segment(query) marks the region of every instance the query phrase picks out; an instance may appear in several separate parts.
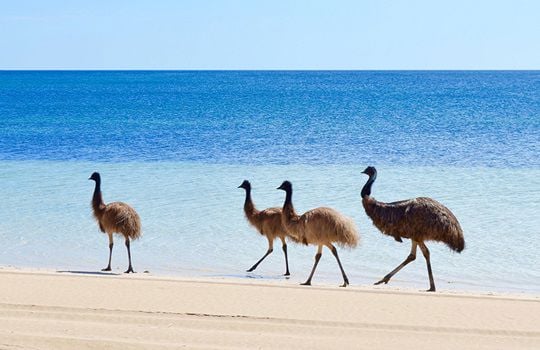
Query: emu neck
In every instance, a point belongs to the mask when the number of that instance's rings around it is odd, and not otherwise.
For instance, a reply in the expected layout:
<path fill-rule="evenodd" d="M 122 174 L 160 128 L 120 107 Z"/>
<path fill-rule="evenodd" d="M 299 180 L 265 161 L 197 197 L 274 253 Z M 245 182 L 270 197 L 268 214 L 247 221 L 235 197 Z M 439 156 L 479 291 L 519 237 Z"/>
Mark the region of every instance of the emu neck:
<path fill-rule="evenodd" d="M 376 178 L 376 174 L 372 175 L 371 175 L 366 183 L 363 187 L 361 192 L 361 196 L 362 198 L 366 198 L 370 196 L 371 194 L 371 189 L 374 182 Z"/>
<path fill-rule="evenodd" d="M 298 215 L 295 213 L 294 207 L 292 203 L 292 190 L 288 190 L 287 192 L 286 190 L 286 196 L 285 201 L 283 207 L 283 213 L 287 219 L 290 219 Z"/>
<path fill-rule="evenodd" d="M 100 181 L 99 178 L 96 182 L 92 200 L 92 206 L 95 213 L 98 214 L 102 212 L 104 208 L 105 205 L 102 198 L 101 187 Z"/>
<path fill-rule="evenodd" d="M 256 213 L 257 211 L 252 200 L 251 195 L 251 190 L 252 189 L 248 188 L 244 191 L 246 191 L 246 195 L 244 205 L 244 210 L 247 216 L 252 215 Z"/>

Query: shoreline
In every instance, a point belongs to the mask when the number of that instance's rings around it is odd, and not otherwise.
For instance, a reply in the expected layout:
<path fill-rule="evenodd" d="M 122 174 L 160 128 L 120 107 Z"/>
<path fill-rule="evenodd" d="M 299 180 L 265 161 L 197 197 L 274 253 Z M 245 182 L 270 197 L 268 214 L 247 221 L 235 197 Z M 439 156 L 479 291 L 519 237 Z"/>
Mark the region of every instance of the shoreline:
<path fill-rule="evenodd" d="M 250 285 L 254 283 L 266 284 L 270 286 L 292 287 L 300 285 L 305 279 L 303 275 L 298 275 L 286 277 L 281 274 L 263 273 L 248 273 L 240 270 L 236 273 L 228 273 L 217 271 L 197 270 L 187 268 L 180 270 L 136 270 L 135 274 L 128 275 L 133 279 L 152 279 L 172 281 L 184 281 L 219 282 L 226 281 L 230 283 L 245 284 Z M 478 296 L 488 296 L 533 299 L 540 299 L 540 294 L 533 289 L 529 290 L 518 288 L 508 288 L 508 286 L 481 286 L 468 284 L 464 282 L 453 282 L 451 288 L 443 288 L 446 284 L 440 283 L 435 294 Z M 103 272 L 99 270 L 82 269 L 62 269 L 51 267 L 43 267 L 0 265 L 0 273 L 47 274 L 53 274 L 104 277 L 117 277 L 126 276 L 123 269 L 118 267 L 109 272 Z M 428 286 L 423 280 L 419 281 L 402 279 L 397 276 L 390 284 L 377 286 L 370 282 L 353 282 L 345 289 L 355 289 L 368 292 L 372 291 L 379 293 L 391 292 L 402 293 L 423 293 Z M 333 288 L 339 286 L 340 278 L 331 278 L 319 276 L 317 280 L 313 282 L 312 288 Z"/>
<path fill-rule="evenodd" d="M 0 337 L 2 346 L 51 349 L 86 348 L 136 349 L 149 348 L 166 349 L 184 346 L 188 348 L 292 348 L 307 349 L 374 347 L 384 349 L 399 348 L 498 348 L 531 349 L 540 347 L 540 298 L 511 295 L 446 292 L 427 293 L 409 290 L 384 289 L 375 287 L 300 286 L 292 283 L 226 278 L 183 278 L 156 276 L 146 274 L 122 275 L 78 274 L 1 268 L 0 273 L 3 287 L 0 291 Z"/>

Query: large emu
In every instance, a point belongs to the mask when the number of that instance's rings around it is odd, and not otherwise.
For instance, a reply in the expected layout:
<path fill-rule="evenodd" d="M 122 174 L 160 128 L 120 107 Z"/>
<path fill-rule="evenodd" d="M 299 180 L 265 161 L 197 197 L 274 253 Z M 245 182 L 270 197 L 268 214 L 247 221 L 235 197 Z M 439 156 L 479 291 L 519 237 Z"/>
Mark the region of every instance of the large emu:
<path fill-rule="evenodd" d="M 128 254 L 129 264 L 128 268 L 124 273 L 134 273 L 131 261 L 130 244 L 130 240 L 138 239 L 141 235 L 141 224 L 140 219 L 137 213 L 132 207 L 125 203 L 121 202 L 114 202 L 107 204 L 103 202 L 101 190 L 101 178 L 99 172 L 94 172 L 88 180 L 95 180 L 95 187 L 92 200 L 93 213 L 101 231 L 108 234 L 109 242 L 109 255 L 108 266 L 101 271 L 111 271 L 111 260 L 113 245 L 113 232 L 124 236 Z"/>
<path fill-rule="evenodd" d="M 273 244 L 275 239 L 278 238 L 282 241 L 282 247 L 285 257 L 286 272 L 285 272 L 284 276 L 290 276 L 288 261 L 286 237 L 288 236 L 286 231 L 281 222 L 281 217 L 282 209 L 276 207 L 272 208 L 268 208 L 260 211 L 256 209 L 251 197 L 251 185 L 248 180 L 244 180 L 238 188 L 244 188 L 246 195 L 244 205 L 244 209 L 245 215 L 249 223 L 258 230 L 260 234 L 266 237 L 268 241 L 268 247 L 267 251 L 262 258 L 255 263 L 247 272 L 254 271 L 257 267 L 267 256 L 273 252 Z"/>
<path fill-rule="evenodd" d="M 463 232 L 458 221 L 451 211 L 440 203 L 430 198 L 422 197 L 390 203 L 380 202 L 371 197 L 371 188 L 377 176 L 377 170 L 370 165 L 362 172 L 370 177 L 361 191 L 362 202 L 367 215 L 372 219 L 374 225 L 384 234 L 391 236 L 397 241 L 402 242 L 401 238 L 411 239 L 412 244 L 409 256 L 398 266 L 375 284 L 387 283 L 396 273 L 409 263 L 415 260 L 417 247 L 420 247 L 426 261 L 430 284 L 430 291 L 436 291 L 431 267 L 429 250 L 423 241 L 437 241 L 445 243 L 449 248 L 460 253 L 465 247 Z"/>
<path fill-rule="evenodd" d="M 307 280 L 303 285 L 311 285 L 311 281 L 322 254 L 323 246 L 327 246 L 331 250 L 337 261 L 343 277 L 344 282 L 342 287 L 346 287 L 349 282 L 338 256 L 337 250 L 333 243 L 336 243 L 341 246 L 355 247 L 358 243 L 359 237 L 357 230 L 353 221 L 331 208 L 321 207 L 310 210 L 299 216 L 295 211 L 292 201 L 292 185 L 290 181 L 285 181 L 277 188 L 286 191 L 286 197 L 282 211 L 282 221 L 284 226 L 291 236 L 295 237 L 295 239 L 306 244 L 318 245 L 318 247 L 313 268 Z"/>

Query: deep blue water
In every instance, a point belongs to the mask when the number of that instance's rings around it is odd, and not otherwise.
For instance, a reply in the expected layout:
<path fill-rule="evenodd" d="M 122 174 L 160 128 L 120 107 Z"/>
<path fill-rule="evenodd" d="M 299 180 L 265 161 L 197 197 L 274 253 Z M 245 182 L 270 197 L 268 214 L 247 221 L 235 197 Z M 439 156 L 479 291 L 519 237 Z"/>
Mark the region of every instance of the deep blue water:
<path fill-rule="evenodd" d="M 268 71 L 192 71 L 20 72 L 1 71 L 0 76 L 0 160 L 72 160 L 105 162 L 122 161 L 189 161 L 224 164 L 333 164 L 432 165 L 540 168 L 540 71 L 373 71 L 290 72 Z"/>

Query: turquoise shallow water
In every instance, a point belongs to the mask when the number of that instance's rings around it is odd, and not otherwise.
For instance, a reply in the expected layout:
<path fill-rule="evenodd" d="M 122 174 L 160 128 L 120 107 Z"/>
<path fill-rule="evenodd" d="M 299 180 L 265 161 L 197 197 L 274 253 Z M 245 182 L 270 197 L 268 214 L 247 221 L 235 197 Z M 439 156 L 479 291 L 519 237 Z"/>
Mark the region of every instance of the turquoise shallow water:
<path fill-rule="evenodd" d="M 356 250 L 340 250 L 342 261 L 353 285 L 371 284 L 392 269 L 407 256 L 410 246 L 408 240 L 400 244 L 378 232 L 365 215 L 360 201 L 360 190 L 366 179 L 361 166 L 341 165 L 224 165 L 187 162 L 141 162 L 107 163 L 72 161 L 2 161 L 0 176 L 4 205 L 0 213 L 0 265 L 50 268 L 62 271 L 95 271 L 105 266 L 108 252 L 106 236 L 99 232 L 91 214 L 90 201 L 94 183 L 86 179 L 96 169 L 102 173 L 105 202 L 119 200 L 131 203 L 142 216 L 144 236 L 133 245 L 134 267 L 140 272 L 148 270 L 152 273 L 187 276 L 228 276 L 252 278 L 280 279 L 284 269 L 283 253 L 278 249 L 252 274 L 244 272 L 266 251 L 266 240 L 247 225 L 242 212 L 244 192 L 236 187 L 246 178 L 253 183 L 253 198 L 259 208 L 282 205 L 284 193 L 274 189 L 285 179 L 292 180 L 295 190 L 293 199 L 298 213 L 319 206 L 330 206 L 355 219 L 361 234 L 361 244 Z M 381 166 L 372 194 L 383 202 L 419 196 L 430 196 L 442 202 L 456 214 L 464 229 L 467 247 L 461 254 L 454 253 L 441 244 L 429 244 L 436 282 L 439 289 L 540 293 L 540 279 L 538 251 L 540 216 L 540 169 L 514 169 L 442 167 Z M 313 247 L 291 245 L 289 249 L 292 280 L 300 282 L 306 278 L 311 268 L 315 251 Z M 422 289 L 428 286 L 425 264 L 420 255 L 417 260 L 398 274 L 392 282 L 394 286 Z M 340 284 L 338 267 L 330 253 L 325 251 L 313 283 Z M 113 257 L 113 267 L 118 273 L 126 269 L 127 257 L 121 240 L 117 240 Z"/>

